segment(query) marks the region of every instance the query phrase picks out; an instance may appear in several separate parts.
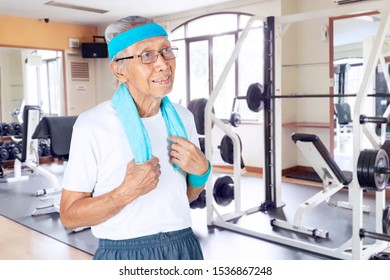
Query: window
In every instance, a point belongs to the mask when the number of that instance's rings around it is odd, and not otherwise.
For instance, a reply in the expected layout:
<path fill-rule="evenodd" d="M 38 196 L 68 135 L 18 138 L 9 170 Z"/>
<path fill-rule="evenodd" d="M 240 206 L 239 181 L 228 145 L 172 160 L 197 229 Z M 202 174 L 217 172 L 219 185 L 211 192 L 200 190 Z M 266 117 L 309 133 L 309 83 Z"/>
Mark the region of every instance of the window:
<path fill-rule="evenodd" d="M 40 106 L 44 114 L 57 115 L 60 114 L 61 74 L 62 65 L 61 61 L 61 52 L 55 51 L 50 51 L 38 50 L 34 51 L 34 55 L 37 59 L 36 63 L 28 62 L 26 66 L 27 79 L 28 101 L 29 104 L 35 104 Z"/>
<path fill-rule="evenodd" d="M 176 60 L 175 85 L 170 96 L 171 100 L 186 106 L 190 100 L 208 97 L 216 85 L 235 47 L 237 41 L 251 16 L 245 14 L 228 13 L 208 15 L 195 19 L 184 24 L 172 31 L 171 37 L 172 45 L 179 47 L 179 54 Z M 259 21 L 253 24 L 239 54 L 234 66 L 232 67 L 215 103 L 214 109 L 217 117 L 221 119 L 229 119 L 233 109 L 233 104 L 235 96 L 245 96 L 248 87 L 253 83 L 263 83 L 263 22 Z M 244 99 L 236 101 L 237 109 L 243 119 L 259 119 L 259 113 L 250 112 Z"/>
<path fill-rule="evenodd" d="M 349 94 L 357 94 L 360 87 L 361 82 L 363 74 L 363 58 L 348 58 L 346 59 L 341 59 L 334 62 L 335 66 L 334 87 L 334 94 L 338 95 Z M 355 98 L 347 97 L 338 97 L 335 101 L 335 103 L 349 103 L 352 112 L 354 106 Z"/>

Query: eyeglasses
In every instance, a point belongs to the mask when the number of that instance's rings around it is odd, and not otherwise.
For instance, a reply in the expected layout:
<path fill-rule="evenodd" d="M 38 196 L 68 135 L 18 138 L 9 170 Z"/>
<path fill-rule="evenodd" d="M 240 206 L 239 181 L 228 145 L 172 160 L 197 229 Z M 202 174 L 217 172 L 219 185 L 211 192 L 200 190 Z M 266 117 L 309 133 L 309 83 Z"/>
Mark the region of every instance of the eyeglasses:
<path fill-rule="evenodd" d="M 176 47 L 168 47 L 159 51 L 155 50 L 150 51 L 146 51 L 142 53 L 139 55 L 131 56 L 115 59 L 115 63 L 121 60 L 130 59 L 141 58 L 142 63 L 146 64 L 150 64 L 156 62 L 160 53 L 163 56 L 165 60 L 170 60 L 176 58 L 178 52 L 178 48 Z"/>

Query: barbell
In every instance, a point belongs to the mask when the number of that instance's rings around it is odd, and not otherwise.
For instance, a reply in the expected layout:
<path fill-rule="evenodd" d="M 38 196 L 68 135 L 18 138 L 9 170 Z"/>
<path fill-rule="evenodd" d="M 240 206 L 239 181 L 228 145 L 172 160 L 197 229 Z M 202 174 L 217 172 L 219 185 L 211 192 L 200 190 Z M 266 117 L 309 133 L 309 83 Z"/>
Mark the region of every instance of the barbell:
<path fill-rule="evenodd" d="M 245 99 L 250 110 L 254 112 L 259 112 L 263 109 L 265 100 L 276 99 L 280 98 L 284 99 L 307 98 L 324 98 L 347 97 L 356 97 L 357 94 L 303 94 L 279 95 L 265 95 L 264 88 L 260 83 L 251 83 L 245 96 L 236 96 L 235 99 Z M 204 120 L 205 109 L 208 99 L 204 98 L 198 98 L 190 101 L 187 107 L 195 116 L 195 122 L 198 134 L 204 135 L 205 131 L 204 126 Z M 382 117 L 368 117 L 364 115 L 361 115 L 359 120 L 361 124 L 366 123 L 377 123 L 375 124 L 389 123 L 389 119 Z M 237 112 L 232 112 L 229 120 L 228 121 L 232 126 L 236 127 L 241 124 L 241 115 Z M 369 97 L 377 97 L 390 98 L 390 94 L 386 93 L 377 93 L 375 94 L 368 94 Z"/>
<path fill-rule="evenodd" d="M 248 88 L 246 96 L 239 96 L 235 98 L 240 99 L 246 99 L 248 107 L 251 111 L 255 112 L 259 112 L 263 107 L 266 100 L 275 99 L 282 99 L 311 98 L 324 98 L 347 97 L 356 97 L 358 94 L 332 94 L 334 95 L 326 94 L 302 94 L 280 95 L 266 95 L 264 91 L 264 87 L 259 83 L 252 83 Z M 373 97 L 381 97 L 390 98 L 390 94 L 386 93 L 378 93 L 374 94 L 369 94 L 366 96 Z"/>

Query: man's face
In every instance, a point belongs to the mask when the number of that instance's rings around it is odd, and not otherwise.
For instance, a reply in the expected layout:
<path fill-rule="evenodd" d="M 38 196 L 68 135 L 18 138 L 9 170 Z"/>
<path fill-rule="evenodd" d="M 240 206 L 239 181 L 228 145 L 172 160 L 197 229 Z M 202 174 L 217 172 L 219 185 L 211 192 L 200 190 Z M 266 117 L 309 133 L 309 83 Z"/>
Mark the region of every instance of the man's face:
<path fill-rule="evenodd" d="M 130 91 L 134 98 L 141 95 L 147 95 L 153 98 L 161 99 L 171 91 L 173 86 L 176 63 L 176 59 L 165 60 L 163 56 L 160 53 L 155 63 L 145 64 L 141 61 L 141 58 L 128 59 L 125 63 L 126 63 L 123 74 L 127 79 L 126 83 Z M 155 50 L 159 51 L 172 45 L 166 37 L 160 36 L 143 40 L 134 44 L 127 48 L 126 53 L 131 56 L 136 55 L 141 55 L 143 52 Z"/>

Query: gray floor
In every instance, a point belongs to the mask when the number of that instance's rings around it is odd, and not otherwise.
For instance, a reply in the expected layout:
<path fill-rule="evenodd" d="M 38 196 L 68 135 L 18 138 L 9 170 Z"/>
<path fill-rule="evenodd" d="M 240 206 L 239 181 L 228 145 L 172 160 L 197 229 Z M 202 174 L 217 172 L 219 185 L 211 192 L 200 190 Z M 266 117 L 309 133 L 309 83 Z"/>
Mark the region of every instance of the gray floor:
<path fill-rule="evenodd" d="M 329 247 L 337 247 L 344 243 L 351 236 L 351 211 L 336 207 L 332 207 L 325 203 L 320 204 L 307 215 L 304 220 L 307 225 L 328 230 L 330 234 L 329 239 L 323 240 L 297 234 L 284 230 L 279 229 L 275 230 L 270 225 L 270 220 L 274 217 L 291 221 L 295 212 L 296 207 L 306 199 L 319 191 L 319 187 L 311 187 L 283 182 L 282 189 L 282 199 L 286 206 L 267 212 L 256 212 L 242 217 L 233 222 L 240 227 L 271 235 L 282 236 L 307 242 L 311 244 Z M 207 226 L 207 209 L 192 209 L 193 223 L 193 228 L 199 239 L 204 252 L 205 259 L 212 260 L 244 259 L 275 260 L 304 260 L 329 259 L 329 257 L 268 241 L 214 226 Z M 50 203 L 46 201 L 41 201 L 33 195 L 37 189 L 48 187 L 48 181 L 40 175 L 28 173 L 30 180 L 21 182 L 0 184 L 0 214 L 60 241 L 92 254 L 96 248 L 97 242 L 89 230 L 75 233 L 67 230 L 61 224 L 57 213 L 33 217 L 31 215 L 35 208 Z M 246 210 L 260 205 L 264 200 L 263 180 L 258 177 L 243 177 L 241 182 L 242 210 Z M 374 213 L 364 214 L 365 226 L 368 230 L 373 227 Z M 347 192 L 341 191 L 334 196 L 331 200 L 347 200 Z M 219 207 L 218 210 L 221 214 L 233 212 L 233 203 L 226 207 Z M 365 203 L 372 204 L 372 198 L 366 198 Z M 214 173 L 214 180 L 220 176 L 227 175 Z"/>

